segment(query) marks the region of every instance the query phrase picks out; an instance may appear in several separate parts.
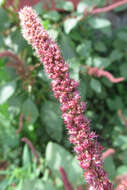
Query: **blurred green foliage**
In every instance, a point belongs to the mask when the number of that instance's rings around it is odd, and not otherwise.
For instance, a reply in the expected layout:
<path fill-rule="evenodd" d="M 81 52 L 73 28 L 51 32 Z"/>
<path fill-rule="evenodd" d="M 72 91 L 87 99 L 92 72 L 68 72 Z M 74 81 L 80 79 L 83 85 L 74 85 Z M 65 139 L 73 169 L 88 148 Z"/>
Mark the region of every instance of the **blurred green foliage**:
<path fill-rule="evenodd" d="M 91 128 L 99 134 L 98 139 L 105 149 L 114 148 L 116 152 L 113 156 L 108 157 L 105 161 L 105 168 L 108 173 L 111 180 L 114 181 L 116 176 L 127 173 L 127 127 L 118 115 L 118 110 L 122 110 L 123 115 L 127 118 L 127 98 L 126 94 L 127 76 L 127 26 L 112 28 L 112 22 L 108 19 L 105 14 L 83 16 L 83 13 L 86 8 L 90 10 L 93 5 L 90 0 L 82 1 L 78 4 L 77 10 L 74 10 L 72 2 L 65 2 L 61 0 L 57 2 L 57 8 L 63 9 L 63 12 L 53 11 L 48 11 L 40 9 L 40 3 L 34 7 L 40 16 L 43 25 L 53 39 L 58 43 L 63 55 L 64 59 L 68 62 L 71 76 L 80 83 L 79 89 L 83 100 L 87 102 L 87 110 L 85 114 L 91 122 Z M 17 190 L 63 190 L 64 188 L 59 172 L 59 167 L 63 166 L 67 174 L 70 181 L 75 188 L 80 184 L 84 185 L 85 183 L 83 179 L 82 172 L 73 153 L 72 146 L 69 144 L 67 132 L 61 118 L 61 112 L 58 103 L 53 96 L 50 85 L 50 81 L 44 71 L 42 65 L 30 70 L 30 74 L 33 79 L 33 84 L 29 79 L 29 75 L 25 75 L 22 79 L 22 73 L 9 64 L 15 65 L 17 63 L 10 57 L 6 56 L 0 58 L 0 148 L 0 166 L 3 160 L 7 163 L 8 167 L 4 168 L 0 167 L 0 189 L 3 190 L 11 190 L 15 188 Z M 7 8 L 1 5 L 0 10 L 0 52 L 7 50 L 12 51 L 22 61 L 25 68 L 32 68 L 40 62 L 36 57 L 32 49 L 23 38 L 20 30 L 18 14 L 11 8 Z M 114 84 L 104 77 L 99 78 L 88 75 L 87 66 L 95 66 L 99 68 L 103 68 L 117 77 L 121 76 L 125 78 L 124 82 Z M 35 159 L 28 146 L 21 142 L 21 137 L 27 137 L 33 143 L 40 158 L 41 163 L 39 167 Z M 21 114 L 23 114 L 22 129 L 18 135 L 16 132 L 20 124 L 19 120 Z M 97 0 L 93 4 L 99 7 L 104 5 L 105 1 Z M 114 13 L 118 15 L 124 11 L 123 9 L 118 10 Z"/>

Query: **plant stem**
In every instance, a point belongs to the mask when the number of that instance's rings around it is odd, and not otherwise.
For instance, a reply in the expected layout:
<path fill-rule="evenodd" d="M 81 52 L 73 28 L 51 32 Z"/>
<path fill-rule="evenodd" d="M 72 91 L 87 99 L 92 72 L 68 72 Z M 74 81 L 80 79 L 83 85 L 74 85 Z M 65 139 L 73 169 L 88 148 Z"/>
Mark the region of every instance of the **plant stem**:
<path fill-rule="evenodd" d="M 108 12 L 114 9 L 127 3 L 127 0 L 121 0 L 121 1 L 114 3 L 111 5 L 105 6 L 107 7 L 100 8 L 96 8 L 91 11 L 92 14 L 96 14 L 106 12 Z"/>

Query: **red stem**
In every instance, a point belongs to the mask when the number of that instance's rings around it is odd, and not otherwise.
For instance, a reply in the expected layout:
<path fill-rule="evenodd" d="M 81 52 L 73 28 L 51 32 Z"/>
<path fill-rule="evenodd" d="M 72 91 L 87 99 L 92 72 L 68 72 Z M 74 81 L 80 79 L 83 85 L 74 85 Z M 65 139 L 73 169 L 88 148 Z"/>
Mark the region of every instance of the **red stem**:
<path fill-rule="evenodd" d="M 31 150 L 33 154 L 36 158 L 39 165 L 40 165 L 40 159 L 35 149 L 35 148 L 32 143 L 28 138 L 23 137 L 21 140 L 23 142 L 24 142 L 28 145 Z"/>
<path fill-rule="evenodd" d="M 5 51 L 0 53 L 0 58 L 7 56 L 13 58 L 16 62 L 18 64 L 23 64 L 21 60 L 13 53 L 7 50 Z"/>
<path fill-rule="evenodd" d="M 82 190 L 82 186 L 80 186 L 76 189 L 78 190 Z"/>
<path fill-rule="evenodd" d="M 102 155 L 102 159 L 104 160 L 111 155 L 113 155 L 115 152 L 115 150 L 111 148 L 109 148 L 109 149 L 105 151 Z"/>
<path fill-rule="evenodd" d="M 23 114 L 21 113 L 19 117 L 19 127 L 17 131 L 16 132 L 17 134 L 21 132 L 22 131 L 23 123 Z"/>
<path fill-rule="evenodd" d="M 106 12 L 110 11 L 118 7 L 127 3 L 127 0 L 121 0 L 121 1 L 114 3 L 111 5 L 105 6 L 107 7 L 100 8 L 96 8 L 91 11 L 92 14 L 94 14 Z"/>
<path fill-rule="evenodd" d="M 64 182 L 65 190 L 73 190 L 73 189 L 67 177 L 67 175 L 65 171 L 61 166 L 59 169 L 60 174 L 62 178 L 63 184 Z"/>
<path fill-rule="evenodd" d="M 122 110 L 118 110 L 118 114 L 121 119 L 126 127 L 127 127 L 127 120 L 124 115 L 123 116 Z"/>

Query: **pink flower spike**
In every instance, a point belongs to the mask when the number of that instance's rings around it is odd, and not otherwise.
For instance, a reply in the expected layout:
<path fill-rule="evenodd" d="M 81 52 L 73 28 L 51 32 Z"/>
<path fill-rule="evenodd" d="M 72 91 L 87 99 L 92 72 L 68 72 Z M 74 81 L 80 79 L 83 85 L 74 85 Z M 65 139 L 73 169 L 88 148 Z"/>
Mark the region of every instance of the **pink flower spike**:
<path fill-rule="evenodd" d="M 90 132 L 90 127 L 88 119 L 84 116 L 83 112 L 84 112 L 86 108 L 86 104 L 81 102 L 80 97 L 78 90 L 78 82 L 77 82 L 70 78 L 69 74 L 68 65 L 64 60 L 57 45 L 48 35 L 48 34 L 43 27 L 40 20 L 37 16 L 35 11 L 30 7 L 25 7 L 19 12 L 19 16 L 21 21 L 22 32 L 24 37 L 32 46 L 35 50 L 37 55 L 44 66 L 46 72 L 52 80 L 52 90 L 55 97 L 59 100 L 61 107 L 62 112 L 62 116 L 64 120 L 64 122 L 67 126 L 69 137 L 70 142 L 73 143 L 76 154 L 79 159 L 79 162 L 84 171 L 84 177 L 92 190 L 112 190 L 112 185 L 109 181 L 106 173 L 104 170 L 103 161 L 101 156 L 102 152 L 102 148 L 98 142 L 95 133 Z"/>

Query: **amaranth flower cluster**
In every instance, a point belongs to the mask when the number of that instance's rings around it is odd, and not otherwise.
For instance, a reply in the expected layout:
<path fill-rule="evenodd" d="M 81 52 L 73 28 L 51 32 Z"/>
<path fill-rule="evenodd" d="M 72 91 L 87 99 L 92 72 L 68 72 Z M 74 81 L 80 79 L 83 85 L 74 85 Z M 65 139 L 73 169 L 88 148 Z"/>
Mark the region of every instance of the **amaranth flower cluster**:
<path fill-rule="evenodd" d="M 88 118 L 84 117 L 83 113 L 86 108 L 86 104 L 83 102 L 81 102 L 81 98 L 79 94 L 78 87 L 78 83 L 74 80 L 70 78 L 68 70 L 68 64 L 66 63 L 61 55 L 60 50 L 55 42 L 50 38 L 48 34 L 42 26 L 40 21 L 35 12 L 31 7 L 25 7 L 20 11 L 19 16 L 21 21 L 22 31 L 24 37 L 32 46 L 35 50 L 40 60 L 43 64 L 46 72 L 52 80 L 52 89 L 56 98 L 59 100 L 61 106 L 62 114 L 64 121 L 68 130 L 70 142 L 74 145 L 74 150 L 76 154 L 79 161 L 81 167 L 84 171 L 84 178 L 90 185 L 93 190 L 112 190 L 112 185 L 109 181 L 106 173 L 103 168 L 103 162 L 101 157 L 102 147 L 97 141 L 97 137 L 95 133 L 90 131 L 89 123 Z"/>

